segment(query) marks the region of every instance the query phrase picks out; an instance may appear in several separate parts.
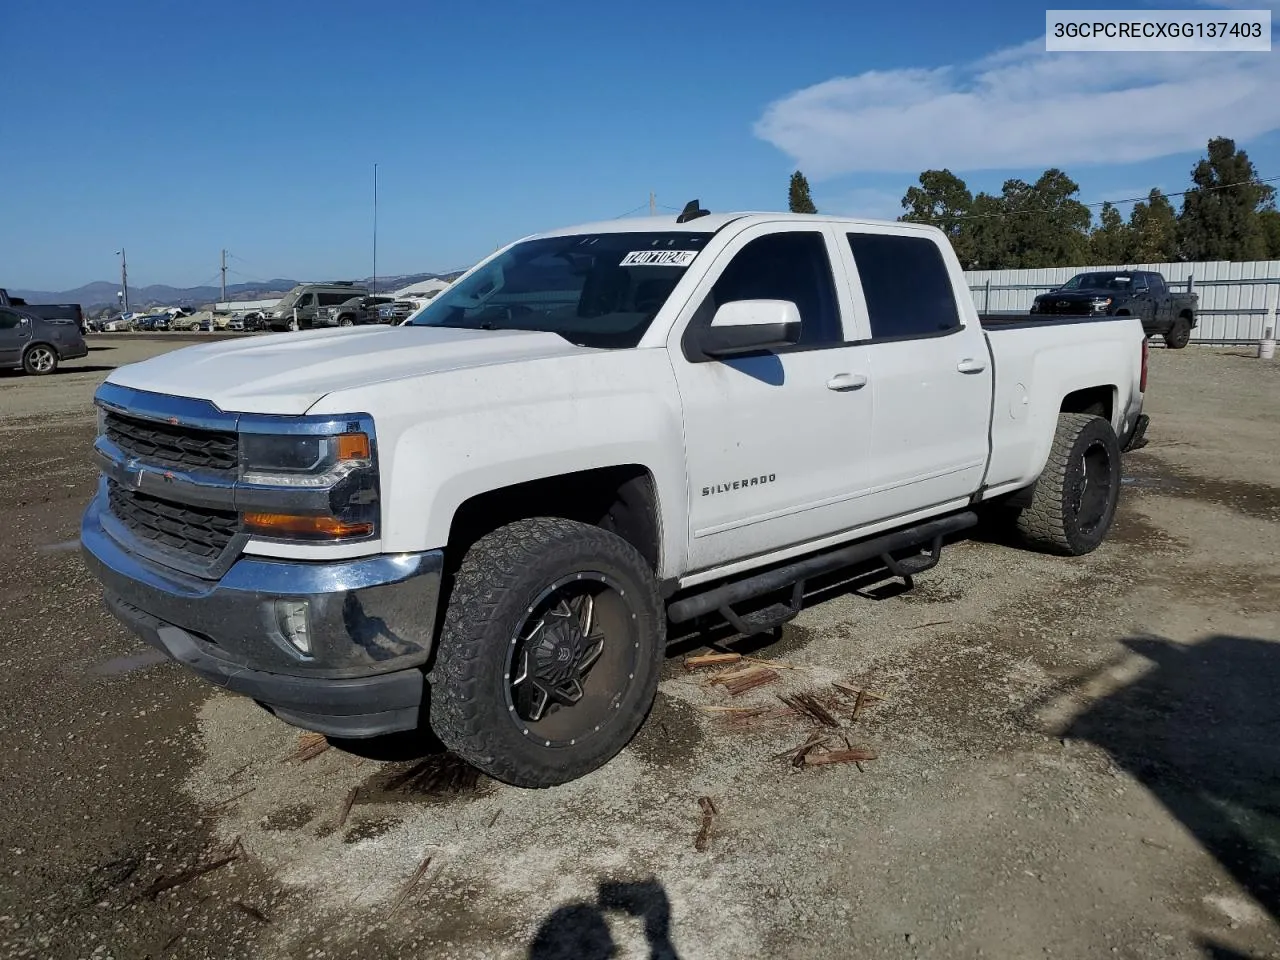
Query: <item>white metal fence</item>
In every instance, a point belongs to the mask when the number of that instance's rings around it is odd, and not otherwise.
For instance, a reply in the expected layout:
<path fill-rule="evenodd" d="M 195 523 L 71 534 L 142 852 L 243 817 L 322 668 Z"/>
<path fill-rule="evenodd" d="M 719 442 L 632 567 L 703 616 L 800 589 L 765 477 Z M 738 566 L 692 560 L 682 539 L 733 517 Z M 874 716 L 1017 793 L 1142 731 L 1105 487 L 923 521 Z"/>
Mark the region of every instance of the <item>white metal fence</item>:
<path fill-rule="evenodd" d="M 965 275 L 979 313 L 1027 313 L 1034 297 L 1063 283 L 1076 273 L 1098 270 L 1128 269 L 1158 271 L 1166 278 L 1172 290 L 1179 292 L 1191 290 L 1199 295 L 1198 324 L 1192 335 L 1192 342 L 1229 344 L 1256 343 L 1262 340 L 1268 307 L 1275 304 L 1280 293 L 1280 261 L 1272 261 L 1133 264 L 994 271 L 967 271 Z"/>

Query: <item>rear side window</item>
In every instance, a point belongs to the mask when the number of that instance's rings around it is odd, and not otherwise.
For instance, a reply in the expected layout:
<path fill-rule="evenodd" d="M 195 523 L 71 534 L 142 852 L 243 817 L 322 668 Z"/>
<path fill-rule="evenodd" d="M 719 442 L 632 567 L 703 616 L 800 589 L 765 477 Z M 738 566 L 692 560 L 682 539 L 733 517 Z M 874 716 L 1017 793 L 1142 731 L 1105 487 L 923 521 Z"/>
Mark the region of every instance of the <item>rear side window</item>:
<path fill-rule="evenodd" d="M 841 344 L 843 338 L 835 287 L 824 237 L 819 232 L 789 231 L 764 236 L 751 241 L 738 252 L 714 284 L 710 298 L 713 312 L 725 303 L 742 300 L 769 299 L 792 301 L 797 305 L 801 318 L 801 345 Z"/>
<path fill-rule="evenodd" d="M 960 321 L 953 288 L 940 250 L 934 242 L 924 237 L 875 234 L 847 234 L 868 308 L 872 338 L 877 339 L 911 338 L 945 333 L 960 328 Z"/>

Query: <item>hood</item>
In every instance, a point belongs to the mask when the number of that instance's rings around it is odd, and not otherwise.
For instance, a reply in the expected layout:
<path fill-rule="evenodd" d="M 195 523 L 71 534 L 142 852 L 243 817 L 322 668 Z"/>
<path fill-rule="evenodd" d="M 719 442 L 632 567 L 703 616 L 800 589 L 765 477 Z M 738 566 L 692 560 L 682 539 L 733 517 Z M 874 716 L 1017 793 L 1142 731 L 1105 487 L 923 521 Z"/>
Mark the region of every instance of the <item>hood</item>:
<path fill-rule="evenodd" d="M 338 328 L 233 339 L 178 350 L 117 369 L 107 378 L 108 382 L 150 392 L 207 400 L 226 412 L 301 415 L 328 393 L 374 383 L 428 375 L 449 370 L 590 352 L 552 333 L 520 331 L 486 331 L 420 326 Z"/>

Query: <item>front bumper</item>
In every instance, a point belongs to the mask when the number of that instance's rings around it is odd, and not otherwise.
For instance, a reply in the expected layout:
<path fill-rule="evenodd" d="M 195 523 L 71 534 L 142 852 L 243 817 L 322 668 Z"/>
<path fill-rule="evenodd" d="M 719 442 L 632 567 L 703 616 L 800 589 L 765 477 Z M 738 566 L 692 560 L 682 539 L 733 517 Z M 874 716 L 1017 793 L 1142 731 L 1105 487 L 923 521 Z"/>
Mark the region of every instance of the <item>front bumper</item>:
<path fill-rule="evenodd" d="M 293 562 L 242 557 L 218 581 L 203 580 L 144 559 L 113 538 L 103 527 L 100 498 L 94 498 L 82 521 L 81 540 L 87 564 L 103 585 L 108 608 L 137 635 L 210 682 L 253 698 L 288 723 L 338 737 L 366 737 L 417 728 L 423 693 L 423 667 L 431 651 L 443 564 L 442 551 L 372 557 L 331 563 Z M 304 656 L 285 637 L 276 603 L 281 600 L 307 601 L 311 652 Z"/>

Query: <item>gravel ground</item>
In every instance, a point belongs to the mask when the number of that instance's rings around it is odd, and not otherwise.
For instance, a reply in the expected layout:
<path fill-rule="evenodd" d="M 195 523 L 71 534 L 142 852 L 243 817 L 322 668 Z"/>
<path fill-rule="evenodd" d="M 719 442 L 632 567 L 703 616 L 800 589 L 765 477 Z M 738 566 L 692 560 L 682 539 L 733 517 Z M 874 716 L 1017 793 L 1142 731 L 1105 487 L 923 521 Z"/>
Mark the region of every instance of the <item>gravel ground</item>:
<path fill-rule="evenodd" d="M 856 582 L 829 585 L 775 643 L 733 647 L 778 663 L 782 680 L 731 701 L 680 662 L 707 638 L 692 636 L 673 647 L 653 716 L 632 745 L 603 771 L 558 789 L 522 792 L 479 777 L 442 756 L 361 758 L 334 748 L 296 760 L 300 735 L 243 700 L 215 691 L 154 656 L 107 617 L 75 549 L 77 521 L 94 479 L 85 454 L 94 430 L 88 399 L 108 367 L 174 347 L 179 338 L 93 338 L 91 355 L 52 378 L 0 377 L 0 427 L 12 451 L 0 468 L 13 507 L 0 542 L 0 593 L 11 627 L 0 640 L 0 852 L 0 955 L 20 957 L 643 957 L 1280 957 L 1280 700 L 1280 458 L 1280 365 L 1221 350 L 1152 351 L 1150 446 L 1128 458 L 1121 514 L 1109 543 L 1086 559 L 1029 554 L 986 534 L 955 544 L 910 593 Z M 840 718 L 840 734 L 880 755 L 862 764 L 797 769 L 775 755 L 806 740 L 812 728 L 797 717 L 739 719 L 709 706 L 778 705 L 776 693 L 816 691 Z M 884 694 L 858 718 L 832 681 Z M 218 869 L 158 892 L 156 883 L 234 855 Z M 717 806 L 704 849 L 695 849 L 705 795 Z"/>

